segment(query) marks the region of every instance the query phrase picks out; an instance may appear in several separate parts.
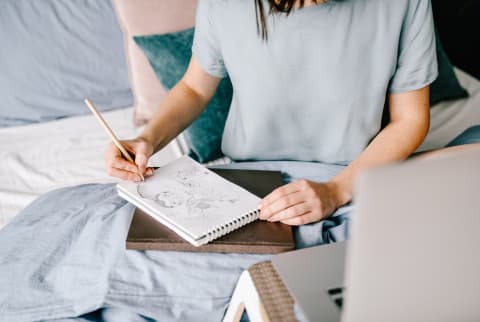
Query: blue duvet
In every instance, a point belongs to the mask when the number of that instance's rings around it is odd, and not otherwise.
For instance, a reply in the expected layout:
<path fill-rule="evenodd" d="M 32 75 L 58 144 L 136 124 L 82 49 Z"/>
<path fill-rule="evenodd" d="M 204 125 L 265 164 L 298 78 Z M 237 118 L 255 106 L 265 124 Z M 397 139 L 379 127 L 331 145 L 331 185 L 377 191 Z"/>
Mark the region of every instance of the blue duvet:
<path fill-rule="evenodd" d="M 125 241 L 134 208 L 118 196 L 113 185 L 92 184 L 56 190 L 39 198 L 19 214 L 10 224 L 0 231 L 0 321 L 31 321 L 59 319 L 63 321 L 221 321 L 240 273 L 254 263 L 268 259 L 269 255 L 135 251 L 125 250 Z M 304 226 L 295 230 L 298 248 L 345 239 L 347 234 L 347 220 L 350 207 L 343 207 L 331 219 L 316 224 Z M 259 162 L 234 164 L 230 166 L 238 168 L 282 170 L 286 182 L 299 178 L 307 178 L 318 181 L 324 181 L 337 173 L 343 167 L 312 163 L 290 162 Z"/>

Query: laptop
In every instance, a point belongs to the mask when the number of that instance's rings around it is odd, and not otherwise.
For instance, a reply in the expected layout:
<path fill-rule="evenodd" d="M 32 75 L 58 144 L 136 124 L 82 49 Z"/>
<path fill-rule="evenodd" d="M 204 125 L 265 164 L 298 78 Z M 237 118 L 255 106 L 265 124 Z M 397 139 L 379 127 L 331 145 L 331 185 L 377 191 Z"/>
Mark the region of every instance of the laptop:
<path fill-rule="evenodd" d="M 273 256 L 272 262 L 306 319 L 311 322 L 318 321 L 480 321 L 480 228 L 480 149 L 434 159 L 417 159 L 368 171 L 359 178 L 355 191 L 355 210 L 352 216 L 349 241 L 286 253 Z"/>

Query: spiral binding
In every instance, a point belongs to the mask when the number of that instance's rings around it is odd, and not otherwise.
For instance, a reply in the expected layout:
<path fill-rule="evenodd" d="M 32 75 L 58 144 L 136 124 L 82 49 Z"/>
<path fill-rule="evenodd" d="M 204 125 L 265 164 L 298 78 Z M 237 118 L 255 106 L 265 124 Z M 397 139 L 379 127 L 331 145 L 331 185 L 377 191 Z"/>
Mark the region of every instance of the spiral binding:
<path fill-rule="evenodd" d="M 214 227 L 206 233 L 207 243 L 229 233 L 254 221 L 257 219 L 260 212 L 261 211 L 257 209 L 251 211 L 240 217 L 226 224 Z"/>

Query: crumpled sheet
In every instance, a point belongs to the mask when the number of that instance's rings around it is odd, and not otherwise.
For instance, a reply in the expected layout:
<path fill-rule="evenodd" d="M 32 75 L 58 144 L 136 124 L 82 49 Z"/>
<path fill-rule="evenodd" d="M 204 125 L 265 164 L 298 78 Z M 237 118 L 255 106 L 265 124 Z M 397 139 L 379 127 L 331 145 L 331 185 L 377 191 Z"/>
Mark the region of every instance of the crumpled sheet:
<path fill-rule="evenodd" d="M 243 270 L 255 263 L 269 259 L 270 255 L 141 251 L 125 250 L 125 241 L 134 207 L 117 196 L 114 184 L 91 184 L 57 190 L 44 195 L 33 202 L 0 231 L 0 321 L 31 321 L 59 319 L 65 321 L 221 321 L 229 302 L 237 280 Z M 298 248 L 342 240 L 347 237 L 348 214 L 352 206 L 341 208 L 331 219 L 294 229 Z M 318 181 L 326 181 L 344 167 L 300 162 L 256 162 L 252 163 L 237 163 L 226 166 L 232 168 L 282 170 L 286 182 L 299 178 L 307 178 Z"/>

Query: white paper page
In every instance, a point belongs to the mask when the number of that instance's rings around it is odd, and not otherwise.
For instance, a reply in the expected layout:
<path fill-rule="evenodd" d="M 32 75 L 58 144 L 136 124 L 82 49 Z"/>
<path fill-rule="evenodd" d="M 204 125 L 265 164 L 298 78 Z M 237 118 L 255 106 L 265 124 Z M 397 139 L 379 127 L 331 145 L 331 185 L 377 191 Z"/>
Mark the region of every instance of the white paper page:
<path fill-rule="evenodd" d="M 184 156 L 157 170 L 154 175 L 143 182 L 136 183 L 130 182 L 123 182 L 119 184 L 120 188 L 136 199 L 148 205 L 150 209 L 156 209 L 157 215 L 168 218 L 168 222 L 172 222 L 183 230 L 188 232 L 196 239 L 200 238 L 213 228 L 224 225 L 256 209 L 260 199 L 251 193 L 212 172 L 188 157 Z"/>

